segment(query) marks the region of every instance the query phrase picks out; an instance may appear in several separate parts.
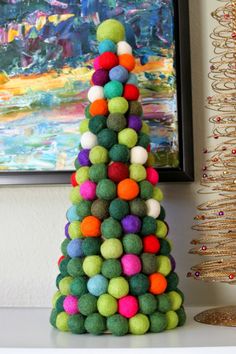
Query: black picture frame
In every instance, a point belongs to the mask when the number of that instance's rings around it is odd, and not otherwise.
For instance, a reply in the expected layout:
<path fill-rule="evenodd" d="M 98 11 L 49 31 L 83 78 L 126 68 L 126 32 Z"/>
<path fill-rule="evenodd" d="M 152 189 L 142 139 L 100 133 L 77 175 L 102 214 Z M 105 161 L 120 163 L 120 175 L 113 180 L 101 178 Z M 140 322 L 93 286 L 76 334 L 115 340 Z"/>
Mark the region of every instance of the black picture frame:
<path fill-rule="evenodd" d="M 192 109 L 191 80 L 190 49 L 189 12 L 188 0 L 174 0 L 174 12 L 176 55 L 176 69 L 177 91 L 178 126 L 179 148 L 179 167 L 175 168 L 162 168 L 158 169 L 160 177 L 160 182 L 190 182 L 194 180 L 193 151 Z M 72 171 L 24 171 L 4 171 L 0 172 L 0 185 L 25 185 L 54 184 L 69 184 Z"/>

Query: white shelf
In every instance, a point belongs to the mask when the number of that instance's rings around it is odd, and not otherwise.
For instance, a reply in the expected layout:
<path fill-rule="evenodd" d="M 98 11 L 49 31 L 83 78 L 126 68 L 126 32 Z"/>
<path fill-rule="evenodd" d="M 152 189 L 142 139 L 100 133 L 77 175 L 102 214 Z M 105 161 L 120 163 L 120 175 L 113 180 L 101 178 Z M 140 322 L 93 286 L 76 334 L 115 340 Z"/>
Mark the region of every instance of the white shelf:
<path fill-rule="evenodd" d="M 232 328 L 210 326 L 196 323 L 193 319 L 193 315 L 203 310 L 203 308 L 187 308 L 188 319 L 185 326 L 174 330 L 165 332 L 158 334 L 149 334 L 142 336 L 134 336 L 130 335 L 122 337 L 114 337 L 108 334 L 99 336 L 85 335 L 75 335 L 68 333 L 63 333 L 53 329 L 49 323 L 49 309 L 31 308 L 0 308 L 0 353 L 39 353 L 43 352 L 54 353 L 83 353 L 96 354 L 105 352 L 116 353 L 121 353 L 122 347 L 122 354 L 130 352 L 139 353 L 181 354 L 186 353 L 216 354 L 221 353 L 236 353 L 236 329 Z"/>

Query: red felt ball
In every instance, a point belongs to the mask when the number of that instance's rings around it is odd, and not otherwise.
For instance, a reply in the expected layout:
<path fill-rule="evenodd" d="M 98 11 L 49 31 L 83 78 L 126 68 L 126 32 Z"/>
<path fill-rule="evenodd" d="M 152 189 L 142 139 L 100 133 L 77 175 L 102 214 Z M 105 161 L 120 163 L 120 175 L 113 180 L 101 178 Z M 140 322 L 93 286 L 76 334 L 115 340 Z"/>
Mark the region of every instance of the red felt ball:
<path fill-rule="evenodd" d="M 111 52 L 104 52 L 104 53 L 100 55 L 99 59 L 99 63 L 100 67 L 104 69 L 109 70 L 116 66 L 117 66 L 119 61 L 117 55 Z"/>
<path fill-rule="evenodd" d="M 146 150 L 148 151 L 146 152 L 150 152 L 151 150 L 151 145 L 150 144 L 148 145 Z"/>
<path fill-rule="evenodd" d="M 78 186 L 78 184 L 76 180 L 76 172 L 74 172 L 71 176 L 70 180 L 73 187 L 74 185 L 74 187 Z"/>
<path fill-rule="evenodd" d="M 58 262 L 58 266 L 59 266 L 62 260 L 66 258 L 65 257 L 63 254 L 58 260 L 57 264 Z"/>
<path fill-rule="evenodd" d="M 113 182 L 117 182 L 117 183 L 129 177 L 129 170 L 128 166 L 123 163 L 119 162 L 114 162 L 108 166 L 108 176 Z"/>
<path fill-rule="evenodd" d="M 146 253 L 153 253 L 155 254 L 159 252 L 160 248 L 160 243 L 157 237 L 158 236 L 152 235 L 148 235 L 143 238 L 143 252 Z"/>
<path fill-rule="evenodd" d="M 139 90 L 135 85 L 131 84 L 126 84 L 124 87 L 123 96 L 126 100 L 130 100 L 133 101 L 138 100 L 139 94 Z"/>

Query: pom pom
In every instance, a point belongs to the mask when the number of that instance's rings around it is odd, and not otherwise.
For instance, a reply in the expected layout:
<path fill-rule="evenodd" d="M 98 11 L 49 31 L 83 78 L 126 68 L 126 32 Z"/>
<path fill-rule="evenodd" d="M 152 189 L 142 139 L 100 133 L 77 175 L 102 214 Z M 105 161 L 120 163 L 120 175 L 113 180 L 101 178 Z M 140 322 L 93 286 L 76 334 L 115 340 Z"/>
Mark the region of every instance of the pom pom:
<path fill-rule="evenodd" d="M 70 223 L 68 229 L 68 233 L 70 238 L 73 239 L 79 237 L 83 236 L 82 235 L 81 233 L 80 222 L 78 221 L 74 221 Z"/>
<path fill-rule="evenodd" d="M 132 164 L 140 164 L 142 165 L 146 163 L 148 156 L 147 150 L 140 146 L 136 146 L 131 149 L 130 158 L 130 160 Z"/>
<path fill-rule="evenodd" d="M 49 320 L 51 325 L 55 328 L 56 328 L 56 320 L 58 313 L 56 310 L 56 309 L 53 308 L 50 315 L 50 319 Z"/>
<path fill-rule="evenodd" d="M 149 285 L 149 280 L 147 276 L 141 273 L 140 273 L 133 276 L 129 279 L 130 292 L 132 295 L 139 296 L 146 293 L 148 291 Z"/>
<path fill-rule="evenodd" d="M 97 115 L 102 115 L 106 116 L 108 113 L 108 105 L 107 100 L 103 99 L 98 99 L 91 103 L 89 110 L 89 112 L 91 115 L 93 117 Z"/>
<path fill-rule="evenodd" d="M 64 276 L 67 276 L 68 275 L 67 270 L 67 265 L 70 260 L 70 257 L 66 257 L 66 259 L 63 255 L 62 257 L 64 257 L 63 259 L 59 260 L 58 264 L 60 273 Z"/>
<path fill-rule="evenodd" d="M 155 254 L 159 252 L 161 245 L 160 247 L 160 242 L 156 236 L 154 235 L 148 235 L 143 238 L 143 251 L 146 253 L 151 253 Z"/>
<path fill-rule="evenodd" d="M 108 259 L 116 259 L 120 257 L 122 255 L 123 251 L 122 243 L 118 239 L 114 238 L 112 238 L 105 240 L 102 244 L 100 250 L 103 257 L 103 258 Z"/>
<path fill-rule="evenodd" d="M 79 277 L 74 278 L 71 284 L 70 291 L 71 289 L 71 294 L 76 296 L 80 297 L 86 293 L 88 292 L 87 289 L 87 282 L 85 278 L 81 276 L 77 276 Z"/>
<path fill-rule="evenodd" d="M 157 220 L 156 223 L 156 229 L 155 234 L 160 238 L 165 238 L 167 236 L 168 232 L 168 228 L 166 224 L 166 223 L 161 220 Z"/>
<path fill-rule="evenodd" d="M 95 296 L 88 293 L 81 296 L 79 300 L 78 305 L 79 312 L 83 315 L 87 316 L 97 311 L 97 299 Z"/>
<path fill-rule="evenodd" d="M 135 146 L 137 142 L 138 138 L 136 131 L 130 128 L 126 128 L 122 130 L 118 133 L 118 140 L 119 144 L 121 144 L 125 145 L 129 148 L 131 148 Z"/>
<path fill-rule="evenodd" d="M 139 255 L 141 252 L 143 247 L 141 238 L 138 235 L 134 234 L 128 234 L 124 236 L 122 240 L 123 244 L 123 248 L 125 253 L 130 253 Z"/>
<path fill-rule="evenodd" d="M 127 83 L 132 84 L 138 86 L 138 80 L 136 75 L 132 73 L 129 73 L 129 77 L 128 78 Z"/>
<path fill-rule="evenodd" d="M 73 188 L 72 189 L 70 193 L 70 200 L 73 205 L 77 205 L 82 199 L 82 197 L 80 193 L 80 188 L 81 187 L 77 186 Z"/>
<path fill-rule="evenodd" d="M 159 189 L 161 188 L 155 187 L 154 188 L 152 198 L 153 198 L 160 202 L 163 200 L 163 192 Z"/>
<path fill-rule="evenodd" d="M 158 272 L 165 276 L 169 275 L 172 269 L 172 267 L 170 259 L 168 256 L 160 255 L 156 257 L 157 265 L 157 269 L 156 267 L 157 272 Z"/>
<path fill-rule="evenodd" d="M 101 69 L 100 62 L 99 61 L 99 57 L 95 57 L 93 61 L 93 65 L 95 70 L 97 70 Z"/>
<path fill-rule="evenodd" d="M 81 257 L 83 256 L 82 245 L 82 239 L 79 239 L 77 238 L 70 241 L 67 247 L 67 252 L 68 256 L 72 258 L 77 257 Z"/>
<path fill-rule="evenodd" d="M 89 120 L 89 130 L 94 134 L 98 134 L 102 129 L 106 128 L 106 117 L 104 116 L 98 115 Z"/>
<path fill-rule="evenodd" d="M 133 296 L 132 295 L 128 295 L 123 297 L 118 300 L 118 313 L 126 318 L 130 318 L 134 316 L 135 316 L 138 311 L 139 308 L 137 299 Z"/>
<path fill-rule="evenodd" d="M 140 117 L 135 115 L 130 115 L 128 118 L 128 127 L 133 129 L 137 132 L 139 132 L 142 126 L 142 122 Z"/>
<path fill-rule="evenodd" d="M 95 71 L 92 76 L 92 81 L 94 85 L 103 86 L 109 81 L 109 72 L 107 70 L 103 69 L 99 69 Z"/>
<path fill-rule="evenodd" d="M 109 212 L 112 218 L 113 217 L 115 219 L 120 220 L 126 216 L 129 212 L 129 207 L 128 203 L 118 198 L 112 201 L 109 207 Z"/>
<path fill-rule="evenodd" d="M 157 295 L 156 300 L 157 298 L 157 310 L 163 313 L 165 313 L 171 310 L 171 304 L 170 299 L 167 294 L 160 294 L 162 295 Z"/>
<path fill-rule="evenodd" d="M 62 312 L 58 314 L 56 318 L 56 326 L 58 330 L 63 331 L 65 332 L 69 330 L 68 326 L 68 322 L 69 316 L 66 312 Z"/>
<path fill-rule="evenodd" d="M 114 43 L 118 43 L 118 42 L 123 40 L 125 36 L 125 30 L 123 25 L 118 21 L 114 19 L 109 19 L 104 21 L 98 26 L 97 31 L 97 39 L 100 43 L 101 42 L 104 40 L 108 39 L 114 42 Z"/>
<path fill-rule="evenodd" d="M 154 312 L 156 313 L 151 314 L 149 318 L 150 320 L 150 332 L 154 333 L 158 333 L 162 332 L 166 329 L 167 325 L 167 320 L 166 315 L 158 312 Z"/>
<path fill-rule="evenodd" d="M 131 164 L 129 168 L 130 174 L 130 178 L 138 182 L 145 180 L 146 176 L 146 170 L 144 166 L 140 164 Z"/>
<path fill-rule="evenodd" d="M 137 183 L 131 179 L 127 179 L 120 181 L 117 187 L 117 191 L 118 197 L 124 200 L 131 200 L 135 198 L 136 198 L 139 193 L 139 187 Z"/>
<path fill-rule="evenodd" d="M 128 162 L 129 158 L 129 150 L 127 147 L 127 146 L 120 144 L 116 144 L 110 149 L 109 154 L 109 156 L 112 161 L 120 162 L 124 162 L 124 163 Z"/>
<path fill-rule="evenodd" d="M 139 299 L 139 304 L 140 312 L 147 315 L 150 315 L 156 311 L 157 307 L 157 301 L 154 295 L 147 293 L 140 296 L 139 295 L 138 301 Z"/>
<path fill-rule="evenodd" d="M 163 239 L 159 239 L 160 245 L 160 252 L 158 252 L 162 255 L 169 255 L 171 251 L 171 246 L 169 240 Z M 174 270 L 175 266 L 175 261 L 171 255 L 170 254 L 170 259 L 172 267 L 172 270 Z"/>
<path fill-rule="evenodd" d="M 87 286 L 89 293 L 93 294 L 91 295 L 99 296 L 105 293 L 106 293 L 108 286 L 108 280 L 103 276 L 99 274 L 96 275 L 88 280 Z"/>
<path fill-rule="evenodd" d="M 144 147 L 146 149 L 147 149 L 150 143 L 150 139 L 149 135 L 148 135 L 144 133 L 140 132 L 139 134 L 138 141 L 137 145 Z"/>
<path fill-rule="evenodd" d="M 108 178 L 107 177 L 107 168 L 105 164 L 101 163 L 97 164 L 95 164 L 90 167 L 89 172 L 89 177 L 91 181 L 98 183 L 100 180 Z"/>
<path fill-rule="evenodd" d="M 152 198 L 147 200 L 146 201 L 147 211 L 147 215 L 152 217 L 154 218 L 158 218 L 159 214 L 160 216 L 161 207 L 159 202 Z"/>
<path fill-rule="evenodd" d="M 155 234 L 156 228 L 156 220 L 153 218 L 149 216 L 145 216 L 143 219 L 141 233 L 144 236 L 151 234 Z"/>
<path fill-rule="evenodd" d="M 153 187 L 151 183 L 147 181 L 143 181 L 139 183 L 140 191 L 140 198 L 143 199 L 148 199 L 152 198 L 153 192 Z"/>
<path fill-rule="evenodd" d="M 76 180 L 76 173 L 75 172 L 71 175 L 70 180 L 70 181 L 73 187 L 79 186 L 78 185 L 78 184 Z"/>
<path fill-rule="evenodd" d="M 59 285 L 59 289 L 62 295 L 66 295 L 65 296 L 70 294 L 70 287 L 73 280 L 73 278 L 69 276 L 68 276 L 64 277 L 64 278 L 60 280 Z"/>
<path fill-rule="evenodd" d="M 131 276 L 136 274 L 140 272 L 141 270 L 141 263 L 139 257 L 133 254 L 126 254 L 121 258 L 121 262 L 123 273 L 127 276 Z"/>
<path fill-rule="evenodd" d="M 103 237 L 108 238 L 106 239 L 113 238 L 119 238 L 122 234 L 122 229 L 120 223 L 116 220 L 111 217 L 106 219 L 105 219 L 102 224 L 101 227 Z"/>
<path fill-rule="evenodd" d="M 58 263 L 58 267 L 64 258 L 65 260 L 65 256 L 63 254 L 58 260 L 57 265 Z"/>
<path fill-rule="evenodd" d="M 76 314 L 69 317 L 68 322 L 68 327 L 71 332 L 75 334 L 81 334 L 85 333 L 84 321 L 84 317 L 80 314 Z"/>
<path fill-rule="evenodd" d="M 114 298 L 119 299 L 127 295 L 129 291 L 129 285 L 127 281 L 124 277 L 116 277 L 118 278 L 113 278 L 109 281 L 108 292 L 108 293 L 114 297 Z"/>
<path fill-rule="evenodd" d="M 101 54 L 99 58 L 99 63 L 100 67 L 106 70 L 109 70 L 114 67 L 118 65 L 118 59 L 117 55 L 111 52 L 106 52 L 102 54 Z"/>
<path fill-rule="evenodd" d="M 108 176 L 113 182 L 117 183 L 129 177 L 129 169 L 127 165 L 121 162 L 112 162 L 108 167 Z"/>
<path fill-rule="evenodd" d="M 150 325 L 148 317 L 146 315 L 138 313 L 133 317 L 129 319 L 129 329 L 130 333 L 137 335 L 141 335 L 145 334 L 148 330 Z"/>
<path fill-rule="evenodd" d="M 172 291 L 168 293 L 168 296 L 170 300 L 171 306 L 171 310 L 175 311 L 179 309 L 181 306 L 183 301 L 181 296 L 178 292 L 174 291 Z"/>
<path fill-rule="evenodd" d="M 110 113 L 118 113 L 125 114 L 127 111 L 129 107 L 128 101 L 124 98 L 122 97 L 115 97 L 111 99 L 110 99 L 108 103 L 108 108 Z"/>
<path fill-rule="evenodd" d="M 139 198 L 135 199 L 130 202 L 130 208 L 131 214 L 132 214 L 136 215 L 140 217 L 144 217 L 145 216 L 147 212 L 147 208 L 145 203 L 146 202 Z"/>
<path fill-rule="evenodd" d="M 89 158 L 92 164 L 107 163 L 108 159 L 108 152 L 104 147 L 100 146 L 95 146 L 95 147 L 91 149 L 89 154 Z"/>
<path fill-rule="evenodd" d="M 115 97 L 117 97 L 122 96 L 123 92 L 123 86 L 121 82 L 116 80 L 113 80 L 109 82 L 104 86 L 104 94 L 106 98 L 111 99 Z"/>
<path fill-rule="evenodd" d="M 81 166 L 90 166 L 91 164 L 90 159 L 89 161 L 89 156 L 90 150 L 88 149 L 84 149 L 80 151 L 78 155 L 78 160 Z"/>
<path fill-rule="evenodd" d="M 102 258 L 99 256 L 95 255 L 93 256 L 89 256 L 85 257 L 83 264 L 83 270 L 85 274 L 89 277 L 95 276 L 95 275 L 100 273 L 102 265 Z"/>
<path fill-rule="evenodd" d="M 124 87 L 123 97 L 127 100 L 129 101 L 133 101 L 138 100 L 139 96 L 139 90 L 135 85 L 131 84 L 126 84 Z"/>
<path fill-rule="evenodd" d="M 84 182 L 80 185 L 80 193 L 82 197 L 86 200 L 94 200 L 96 196 L 96 183 L 93 182 L 89 180 L 88 180 Z"/>
<path fill-rule="evenodd" d="M 107 325 L 108 329 L 112 334 L 113 335 L 118 336 L 122 336 L 128 333 L 128 323 L 127 319 L 122 316 L 118 314 L 116 314 L 107 318 Z"/>
<path fill-rule="evenodd" d="M 115 198 L 116 196 L 116 187 L 115 183 L 108 179 L 104 179 L 100 181 L 99 182 L 97 186 L 96 193 L 98 197 L 99 198 L 107 200 L 111 200 Z"/>
<path fill-rule="evenodd" d="M 151 184 L 156 185 L 158 183 L 159 179 L 159 175 L 157 171 L 152 167 L 148 167 L 146 170 L 147 174 L 147 178 L 146 176 L 147 182 L 148 180 Z"/>
<path fill-rule="evenodd" d="M 127 54 L 132 54 L 132 47 L 125 41 L 119 41 L 117 44 L 117 53 L 118 55 Z"/>
<path fill-rule="evenodd" d="M 168 330 L 176 328 L 178 325 L 178 317 L 176 313 L 177 312 L 172 311 L 168 311 L 166 314 L 167 321 L 167 325 L 166 329 Z"/>
<path fill-rule="evenodd" d="M 81 223 L 81 230 L 84 237 L 99 237 L 101 233 L 100 226 L 101 228 L 101 222 L 97 217 L 93 216 L 86 216 Z"/>
<path fill-rule="evenodd" d="M 103 54 L 105 52 L 111 52 L 116 53 L 117 49 L 117 46 L 116 45 L 112 40 L 108 39 L 104 39 L 104 40 L 100 42 L 98 48 L 99 54 Z"/>
<path fill-rule="evenodd" d="M 150 286 L 149 291 L 153 294 L 158 295 L 164 293 L 167 287 L 167 281 L 165 277 L 162 274 L 158 273 L 154 273 L 149 276 Z"/>
<path fill-rule="evenodd" d="M 119 58 L 119 65 L 123 66 L 123 67 L 129 71 L 132 71 L 134 69 L 135 65 L 135 59 L 132 54 L 126 53 L 128 54 L 123 54 L 119 55 L 118 60 Z"/>
<path fill-rule="evenodd" d="M 128 114 L 131 115 L 141 116 L 140 117 L 143 115 L 143 111 L 141 103 L 137 101 L 130 101 L 129 103 L 129 107 Z"/>
<path fill-rule="evenodd" d="M 78 313 L 77 304 L 78 306 L 78 300 L 76 296 L 71 295 L 67 295 L 65 299 L 64 298 L 63 306 L 66 313 L 70 315 L 74 315 L 74 314 Z"/>
<path fill-rule="evenodd" d="M 72 258 L 68 263 L 67 268 L 68 274 L 72 276 L 73 277 L 81 276 L 84 275 L 83 266 L 82 268 L 83 260 L 82 258 Z"/>
<path fill-rule="evenodd" d="M 89 167 L 87 166 L 83 166 L 79 168 L 76 172 L 76 180 L 78 184 L 80 184 L 86 181 L 87 179 L 88 181 L 89 175 Z"/>
<path fill-rule="evenodd" d="M 91 214 L 95 216 L 101 220 L 105 219 L 109 217 L 109 202 L 105 200 L 99 199 L 98 199 L 94 201 L 91 208 Z"/>
<path fill-rule="evenodd" d="M 101 239 L 99 238 L 94 238 L 88 237 L 83 240 L 82 247 L 83 252 L 85 256 L 95 255 L 99 255 L 100 253 Z"/>
<path fill-rule="evenodd" d="M 156 264 L 156 256 L 154 254 L 148 253 L 144 253 L 141 255 L 142 267 L 142 272 L 145 274 L 149 275 L 156 272 L 157 265 Z"/>
<path fill-rule="evenodd" d="M 104 147 L 109 150 L 113 145 L 117 143 L 117 136 L 115 132 L 112 130 L 107 128 L 100 131 L 97 136 L 98 142 L 98 144 Z"/>
<path fill-rule="evenodd" d="M 88 100 L 91 102 L 93 102 L 97 100 L 102 99 L 104 98 L 104 94 L 103 87 L 101 86 L 95 85 L 91 87 L 88 92 Z"/>
<path fill-rule="evenodd" d="M 88 131 L 89 130 L 88 126 L 89 122 L 89 120 L 85 119 L 83 120 L 82 120 L 79 126 L 79 132 L 82 134 Z"/>
<path fill-rule="evenodd" d="M 98 335 L 102 333 L 106 330 L 106 322 L 104 317 L 97 313 L 94 313 L 90 315 L 85 319 L 85 323 L 84 323 L 86 331 L 94 335 Z"/>
<path fill-rule="evenodd" d="M 123 229 L 124 233 L 137 233 L 140 231 L 141 227 L 141 220 L 135 215 L 128 215 L 124 217 L 121 222 Z"/>
<path fill-rule="evenodd" d="M 98 309 L 98 311 L 102 316 L 107 317 L 114 315 L 117 311 L 117 300 L 112 296 L 108 294 L 104 294 L 100 296 L 97 303 Z"/>
<path fill-rule="evenodd" d="M 185 324 L 186 320 L 186 315 L 185 311 L 183 307 L 180 308 L 180 309 L 176 311 L 176 313 L 178 317 L 178 326 L 183 326 Z"/>
<path fill-rule="evenodd" d="M 67 256 L 67 245 L 69 244 L 70 240 L 69 239 L 65 239 L 61 244 L 61 251 L 64 256 Z"/>
<path fill-rule="evenodd" d="M 119 260 L 115 259 L 107 259 L 109 260 L 105 260 L 103 263 L 101 271 L 104 276 L 109 279 L 115 278 L 120 276 L 122 272 L 121 264 L 120 264 Z"/>
<path fill-rule="evenodd" d="M 90 149 L 97 145 L 97 139 L 96 135 L 89 131 L 82 134 L 81 138 L 80 143 L 82 147 L 82 148 L 86 149 Z"/>
<path fill-rule="evenodd" d="M 109 71 L 109 76 L 110 80 L 114 80 L 118 81 L 122 83 L 124 83 L 128 80 L 129 74 L 128 72 L 123 66 L 119 65 L 114 67 Z"/>
<path fill-rule="evenodd" d="M 118 132 L 125 128 L 127 123 L 124 115 L 120 113 L 112 113 L 114 114 L 110 114 L 107 119 L 107 127 L 110 129 L 115 130 L 113 131 Z"/>

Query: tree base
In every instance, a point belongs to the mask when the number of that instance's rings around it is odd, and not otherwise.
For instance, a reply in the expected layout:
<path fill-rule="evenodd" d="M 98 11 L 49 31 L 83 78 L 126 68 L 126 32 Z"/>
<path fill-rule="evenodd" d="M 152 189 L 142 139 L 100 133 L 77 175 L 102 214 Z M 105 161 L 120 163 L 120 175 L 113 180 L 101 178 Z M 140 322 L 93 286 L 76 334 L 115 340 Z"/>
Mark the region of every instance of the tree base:
<path fill-rule="evenodd" d="M 221 326 L 236 327 L 236 306 L 224 306 L 226 307 L 215 308 L 207 310 L 204 311 L 198 314 L 194 317 L 194 320 L 201 323 L 219 326 Z"/>

